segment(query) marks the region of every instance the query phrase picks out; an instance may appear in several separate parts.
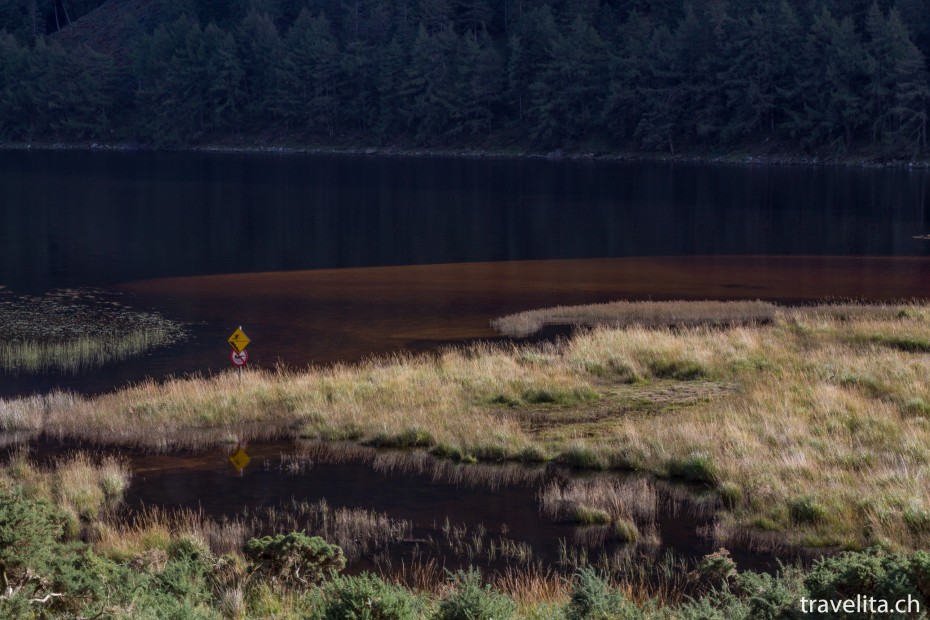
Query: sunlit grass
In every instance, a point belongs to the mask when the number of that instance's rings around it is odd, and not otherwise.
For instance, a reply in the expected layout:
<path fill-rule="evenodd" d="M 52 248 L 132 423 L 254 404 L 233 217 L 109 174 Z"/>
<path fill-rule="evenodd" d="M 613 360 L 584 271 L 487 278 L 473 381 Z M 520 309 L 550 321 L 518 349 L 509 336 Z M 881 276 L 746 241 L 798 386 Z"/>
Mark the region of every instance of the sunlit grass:
<path fill-rule="evenodd" d="M 99 367 L 114 362 L 127 360 L 145 353 L 154 348 L 174 342 L 178 336 L 170 330 L 162 328 L 148 328 L 136 330 L 123 334 L 94 337 L 84 337 L 62 341 L 50 341 L 28 340 L 8 342 L 0 342 L 0 369 L 12 372 L 39 373 L 53 371 L 76 373 Z"/>

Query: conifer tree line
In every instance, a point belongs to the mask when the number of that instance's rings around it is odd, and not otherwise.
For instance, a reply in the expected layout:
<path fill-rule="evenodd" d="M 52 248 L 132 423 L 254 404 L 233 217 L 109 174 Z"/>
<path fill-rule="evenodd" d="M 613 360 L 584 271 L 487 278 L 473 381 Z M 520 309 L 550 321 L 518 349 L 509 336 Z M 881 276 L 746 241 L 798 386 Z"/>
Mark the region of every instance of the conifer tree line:
<path fill-rule="evenodd" d="M 927 113 L 930 97 L 926 55 L 930 50 L 930 8 L 924 0 L 238 0 L 163 0 L 156 23 L 137 23 L 123 50 L 106 53 L 96 44 L 62 44 L 54 31 L 81 26 L 50 21 L 51 8 L 90 14 L 100 0 L 66 3 L 56 0 L 9 0 L 0 10 L 0 140 L 119 139 L 170 147 L 237 136 L 332 143 L 551 148 L 671 152 L 746 148 L 838 154 L 859 152 L 909 158 L 928 152 Z"/>

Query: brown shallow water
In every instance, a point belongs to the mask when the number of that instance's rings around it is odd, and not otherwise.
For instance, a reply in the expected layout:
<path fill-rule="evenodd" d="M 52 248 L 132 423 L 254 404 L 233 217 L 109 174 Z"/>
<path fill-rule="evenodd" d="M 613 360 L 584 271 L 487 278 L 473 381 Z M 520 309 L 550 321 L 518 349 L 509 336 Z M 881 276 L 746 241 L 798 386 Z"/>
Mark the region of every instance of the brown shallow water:
<path fill-rule="evenodd" d="M 128 382 L 194 372 L 214 372 L 230 368 L 226 338 L 240 324 L 254 342 L 249 346 L 250 363 L 269 367 L 279 362 L 293 367 L 355 361 L 373 355 L 426 350 L 449 344 L 500 338 L 489 326 L 490 320 L 504 314 L 548 306 L 604 302 L 622 299 L 762 299 L 785 303 L 808 303 L 831 298 L 885 301 L 927 297 L 930 292 L 930 258 L 910 257 L 701 256 L 521 261 L 277 272 L 156 279 L 124 284 L 111 289 L 124 294 L 126 304 L 159 311 L 169 318 L 189 323 L 190 340 L 130 362 L 75 376 L 7 376 L 0 386 L 0 395 L 26 394 L 58 387 L 88 393 L 107 391 Z"/>
<path fill-rule="evenodd" d="M 134 294 L 139 304 L 159 307 L 184 319 L 203 322 L 202 365 L 213 368 L 226 351 L 225 334 L 241 323 L 255 343 L 249 349 L 255 363 L 270 364 L 278 360 L 295 365 L 357 360 L 371 354 L 420 349 L 438 344 L 497 337 L 488 321 L 504 314 L 547 306 L 602 302 L 620 299 L 762 299 L 788 303 L 810 302 L 827 298 L 850 298 L 881 301 L 922 297 L 930 295 L 930 259 L 915 257 L 777 257 L 725 256 L 520 261 L 243 274 L 151 280 L 124 285 L 120 289 Z"/>

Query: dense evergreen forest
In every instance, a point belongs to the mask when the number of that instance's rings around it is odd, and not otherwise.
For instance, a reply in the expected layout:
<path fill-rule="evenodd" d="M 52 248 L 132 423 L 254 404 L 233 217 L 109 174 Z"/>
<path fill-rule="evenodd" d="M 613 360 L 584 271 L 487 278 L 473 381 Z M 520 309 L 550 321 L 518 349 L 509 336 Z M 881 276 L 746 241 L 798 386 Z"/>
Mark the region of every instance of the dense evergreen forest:
<path fill-rule="evenodd" d="M 73 140 L 131 141 L 165 147 L 233 139 L 262 143 L 467 146 L 609 151 L 706 152 L 715 150 L 831 154 L 865 153 L 878 157 L 918 157 L 927 151 L 927 109 L 930 93 L 925 57 L 930 50 L 930 11 L 925 0 L 491 0 L 121 0 L 5 0 L 0 13 L 0 141 Z"/>

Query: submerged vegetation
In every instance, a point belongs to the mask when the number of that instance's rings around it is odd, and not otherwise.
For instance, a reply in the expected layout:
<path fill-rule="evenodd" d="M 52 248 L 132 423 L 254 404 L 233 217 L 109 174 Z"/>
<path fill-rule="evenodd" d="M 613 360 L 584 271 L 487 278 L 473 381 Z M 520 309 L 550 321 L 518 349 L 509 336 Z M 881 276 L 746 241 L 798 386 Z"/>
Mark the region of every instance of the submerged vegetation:
<path fill-rule="evenodd" d="M 249 371 L 241 382 L 232 374 L 145 383 L 90 399 L 62 393 L 0 402 L 0 428 L 106 444 L 138 445 L 163 450 L 251 438 L 290 437 L 420 449 L 453 461 L 557 461 L 573 467 L 636 470 L 706 486 L 719 514 L 712 536 L 720 544 L 778 549 L 783 547 L 862 548 L 878 543 L 905 549 L 922 548 L 930 536 L 930 498 L 923 483 L 930 459 L 930 371 L 921 348 L 909 345 L 930 339 L 928 306 L 824 306 L 777 314 L 767 323 L 717 327 L 650 328 L 636 325 L 580 331 L 568 341 L 538 346 L 473 346 L 417 356 L 406 355 L 303 371 Z M 635 515 L 613 513 L 609 507 L 580 503 L 573 511 L 584 521 L 610 521 L 632 535 Z"/>
<path fill-rule="evenodd" d="M 17 296 L 9 293 L 0 295 L 0 366 L 0 370 L 12 373 L 78 372 L 143 355 L 153 349 L 175 343 L 184 337 L 183 326 L 156 313 L 135 310 L 109 297 L 90 291 L 61 290 L 41 296 Z"/>
<path fill-rule="evenodd" d="M 149 511 L 133 516 L 118 509 L 129 478 L 123 462 L 77 454 L 40 467 L 20 451 L 0 470 L 0 570 L 5 588 L 0 596 L 0 616 L 13 619 L 42 618 L 132 617 L 225 619 L 268 618 L 418 620 L 506 620 L 711 619 L 754 620 L 758 618 L 799 617 L 801 599 L 830 599 L 857 595 L 893 600 L 911 597 L 925 609 L 930 597 L 926 577 L 930 572 L 930 556 L 925 552 L 895 552 L 878 547 L 862 552 L 848 552 L 817 560 L 809 566 L 782 566 L 775 575 L 741 570 L 724 549 L 689 564 L 666 559 L 598 569 L 579 563 L 566 572 L 550 572 L 535 564 L 499 571 L 480 571 L 476 566 L 445 573 L 429 562 L 381 573 L 347 570 L 347 556 L 337 541 L 357 539 L 382 526 L 365 525 L 349 533 L 330 526 L 331 516 L 303 525 L 288 519 L 214 522 L 197 513 Z M 100 498 L 86 504 L 101 509 L 83 513 L 74 528 L 73 500 L 55 491 L 59 481 L 67 481 L 72 491 Z M 265 534 L 251 528 L 260 522 L 273 531 Z"/>

